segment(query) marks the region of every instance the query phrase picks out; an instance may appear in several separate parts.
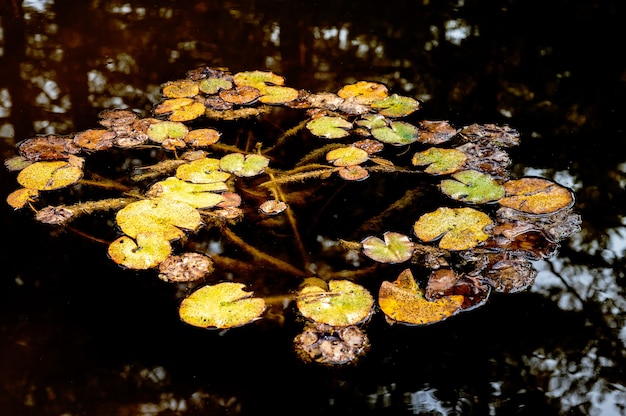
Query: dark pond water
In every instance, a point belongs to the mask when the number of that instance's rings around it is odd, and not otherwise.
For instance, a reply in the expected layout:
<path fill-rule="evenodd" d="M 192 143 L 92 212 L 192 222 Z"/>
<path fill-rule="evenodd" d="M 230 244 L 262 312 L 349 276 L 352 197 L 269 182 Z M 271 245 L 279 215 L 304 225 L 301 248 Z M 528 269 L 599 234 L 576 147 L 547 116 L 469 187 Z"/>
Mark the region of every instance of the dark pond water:
<path fill-rule="evenodd" d="M 38 133 L 67 133 L 95 126 L 100 109 L 126 106 L 145 113 L 158 99 L 159 85 L 203 64 L 228 67 L 233 71 L 257 69 L 276 71 L 298 88 L 334 91 L 349 82 L 363 79 L 385 83 L 392 91 L 422 99 L 424 118 L 447 119 L 456 124 L 509 123 L 522 133 L 522 145 L 513 151 L 514 174 L 550 177 L 575 190 L 584 230 L 563 244 L 558 256 L 535 265 L 539 272 L 535 285 L 525 294 L 494 296 L 485 307 L 431 327 L 408 328 L 371 324 L 372 350 L 357 366 L 335 370 L 301 364 L 291 351 L 291 341 L 299 329 L 292 323 L 252 326 L 225 333 L 199 331 L 181 324 L 175 312 L 177 290 L 147 275 L 122 271 L 106 258 L 104 247 L 70 232 L 59 232 L 35 223 L 29 214 L 2 207 L 2 265 L 0 299 L 0 414 L 5 415 L 241 415 L 422 414 L 459 415 L 617 415 L 626 413 L 626 300 L 625 296 L 626 192 L 625 114 L 626 67 L 619 63 L 626 48 L 623 1 L 399 1 L 388 3 L 302 1 L 107 1 L 1 0 L 0 5 L 0 133 L 3 159 L 13 154 L 15 143 Z M 3 171 L 1 184 L 3 196 L 15 189 L 15 176 Z"/>

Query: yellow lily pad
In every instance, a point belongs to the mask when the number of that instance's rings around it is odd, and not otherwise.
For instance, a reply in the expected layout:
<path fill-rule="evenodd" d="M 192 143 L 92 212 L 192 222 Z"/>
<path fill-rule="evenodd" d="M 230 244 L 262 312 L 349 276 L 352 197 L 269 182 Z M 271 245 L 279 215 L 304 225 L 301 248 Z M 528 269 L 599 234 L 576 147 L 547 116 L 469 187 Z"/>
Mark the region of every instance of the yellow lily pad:
<path fill-rule="evenodd" d="M 225 329 L 240 326 L 251 322 L 259 318 L 266 309 L 266 302 L 261 298 L 252 297 L 253 293 L 245 290 L 245 284 L 230 282 L 226 282 L 213 285 L 204 286 L 192 293 L 182 301 L 179 310 L 179 317 L 188 324 L 196 327 Z"/>
<path fill-rule="evenodd" d="M 387 117 L 402 117 L 410 114 L 419 109 L 420 105 L 418 101 L 412 98 L 395 94 L 394 94 L 381 100 L 376 100 L 371 103 L 371 108 L 375 110 L 380 114 Z"/>
<path fill-rule="evenodd" d="M 176 98 L 165 100 L 158 105 L 154 110 L 154 115 L 169 115 L 168 117 L 170 121 L 189 121 L 197 118 L 204 114 L 205 110 L 205 106 L 201 102 L 188 98 Z"/>
<path fill-rule="evenodd" d="M 361 149 L 354 146 L 347 146 L 330 150 L 326 155 L 326 160 L 333 163 L 333 165 L 338 166 L 348 166 L 357 165 L 366 161 L 369 159 L 369 155 L 366 151 Z"/>
<path fill-rule="evenodd" d="M 201 158 L 179 166 L 176 171 L 176 177 L 182 180 L 194 183 L 205 183 L 224 182 L 232 175 L 230 173 L 219 170 L 220 166 L 220 160 L 213 158 Z"/>
<path fill-rule="evenodd" d="M 237 73 L 234 76 L 234 83 L 238 86 L 249 86 L 254 87 L 262 91 L 266 87 L 271 85 L 280 86 L 284 85 L 285 77 L 266 71 L 246 71 Z"/>
<path fill-rule="evenodd" d="M 494 223 L 487 214 L 472 208 L 452 208 L 442 207 L 433 212 L 422 215 L 414 224 L 414 234 L 423 241 L 429 242 L 440 238 L 439 247 L 448 250 L 465 250 L 476 246 L 481 242 L 486 240 L 489 236 L 483 229 L 487 226 Z"/>
<path fill-rule="evenodd" d="M 263 172 L 265 168 L 269 165 L 269 159 L 261 155 L 256 154 L 244 155 L 240 153 L 232 153 L 227 155 L 226 155 L 220 159 L 220 167 L 223 171 L 230 172 L 240 177 L 250 177 L 255 176 Z"/>
<path fill-rule="evenodd" d="M 263 89 L 263 93 L 259 100 L 261 102 L 265 104 L 282 104 L 287 103 L 294 100 L 298 98 L 299 94 L 298 90 L 289 87 L 279 86 L 268 86 Z"/>
<path fill-rule="evenodd" d="M 335 116 L 323 116 L 310 121 L 306 124 L 306 128 L 313 134 L 319 137 L 323 137 L 329 139 L 340 138 L 348 136 L 350 134 L 346 129 L 352 129 L 352 123 L 341 117 Z"/>
<path fill-rule="evenodd" d="M 164 97 L 171 98 L 177 98 L 192 97 L 198 94 L 200 89 L 198 84 L 192 80 L 186 79 L 175 81 L 166 83 L 162 87 L 162 93 Z"/>
<path fill-rule="evenodd" d="M 359 104 L 368 105 L 375 101 L 384 99 L 388 97 L 388 90 L 385 85 L 377 83 L 364 81 L 359 81 L 359 82 L 345 86 L 338 91 L 337 95 L 342 98 L 347 99 L 352 99 Z"/>
<path fill-rule="evenodd" d="M 114 241 L 109 245 L 108 252 L 111 259 L 116 263 L 130 269 L 149 269 L 157 266 L 169 256 L 171 252 L 171 247 L 168 240 L 158 233 L 147 232 L 136 235 L 136 241 L 127 236 L 122 236 Z"/>
<path fill-rule="evenodd" d="M 382 311 L 390 322 L 412 325 L 426 325 L 438 322 L 453 316 L 462 309 L 465 297 L 461 295 L 455 295 L 445 296 L 433 301 L 428 301 L 424 295 L 425 291 L 418 286 L 410 270 L 406 268 L 394 282 L 384 281 L 381 285 L 378 296 L 378 302 Z"/>
<path fill-rule="evenodd" d="M 160 235 L 164 240 L 174 240 L 184 236 L 184 230 L 193 231 L 197 229 L 201 223 L 201 217 L 197 210 L 187 203 L 163 198 L 157 198 L 153 199 L 143 200 L 129 204 L 117 212 L 116 218 L 117 224 L 124 233 L 131 237 L 136 238 L 139 234 L 146 233 L 152 233 Z"/>
<path fill-rule="evenodd" d="M 412 159 L 412 164 L 415 166 L 428 166 L 423 170 L 427 173 L 439 175 L 452 173 L 460 169 L 467 160 L 467 156 L 461 151 L 454 149 L 435 148 L 433 147 L 421 152 L 415 153 Z"/>
<path fill-rule="evenodd" d="M 574 203 L 574 197 L 572 192 L 568 189 L 552 181 L 543 178 L 528 177 L 517 180 L 511 180 L 504 183 L 504 187 L 506 192 L 506 196 L 498 201 L 500 205 L 527 213 L 540 215 L 553 213 L 571 207 Z"/>
<path fill-rule="evenodd" d="M 184 139 L 186 143 L 192 146 L 197 147 L 204 147 L 209 146 L 219 141 L 220 134 L 217 130 L 208 128 L 200 129 L 191 130 Z"/>
<path fill-rule="evenodd" d="M 225 197 L 215 192 L 223 192 L 229 189 L 224 182 L 202 183 L 192 183 L 184 181 L 174 177 L 170 177 L 162 181 L 155 183 L 145 195 L 149 197 L 159 197 L 171 199 L 189 204 L 195 208 L 211 208 L 226 200 Z"/>
<path fill-rule="evenodd" d="M 34 201 L 35 198 L 39 195 L 39 191 L 35 189 L 21 188 L 9 194 L 6 199 L 7 202 L 12 208 L 17 209 L 23 208 L 27 204 Z"/>
<path fill-rule="evenodd" d="M 229 79 L 212 77 L 201 80 L 199 84 L 199 88 L 203 93 L 212 95 L 213 94 L 217 94 L 220 90 L 227 89 L 225 90 L 233 88 L 233 83 Z"/>
<path fill-rule="evenodd" d="M 296 300 L 298 309 L 303 316 L 316 322 L 334 326 L 346 326 L 358 324 L 370 316 L 374 302 L 373 298 L 367 289 L 348 280 L 330 280 L 326 289 L 317 285 L 307 285 L 299 291 Z"/>
<path fill-rule="evenodd" d="M 42 161 L 31 164 L 18 173 L 17 182 L 25 188 L 34 189 L 42 191 L 53 190 L 63 188 L 73 184 L 79 181 L 83 175 L 82 167 L 67 161 Z"/>

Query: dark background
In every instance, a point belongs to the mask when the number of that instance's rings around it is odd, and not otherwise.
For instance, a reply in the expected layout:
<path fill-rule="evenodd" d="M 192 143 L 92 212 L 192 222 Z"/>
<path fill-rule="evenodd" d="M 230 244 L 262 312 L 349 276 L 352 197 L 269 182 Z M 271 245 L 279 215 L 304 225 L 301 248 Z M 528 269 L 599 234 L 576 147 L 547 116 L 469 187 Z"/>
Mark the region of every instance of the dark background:
<path fill-rule="evenodd" d="M 355 368 L 329 369 L 301 364 L 291 351 L 291 341 L 299 328 L 288 315 L 285 325 L 258 325 L 218 334 L 190 328 L 177 321 L 175 289 L 145 273 L 123 272 L 105 257 L 105 246 L 33 222 L 32 215 L 2 206 L 0 297 L 0 412 L 4 415 L 142 415 L 303 414 L 618 415 L 626 407 L 624 274 L 626 153 L 624 131 L 626 68 L 621 64 L 626 42 L 623 32 L 624 6 L 620 1 L 449 1 L 435 2 L 209 1 L 28 1 L 1 0 L 0 5 L 0 130 L 2 158 L 12 156 L 16 142 L 40 133 L 67 133 L 93 127 L 102 108 L 129 107 L 145 114 L 158 99 L 160 83 L 184 76 L 185 71 L 200 65 L 225 66 L 235 71 L 258 69 L 281 73 L 293 87 L 333 91 L 356 79 L 384 82 L 391 91 L 423 100 L 420 116 L 465 125 L 475 123 L 508 123 L 522 133 L 522 145 L 512 152 L 515 175 L 534 174 L 554 179 L 577 191 L 577 209 L 583 216 L 583 231 L 562 245 L 559 256 L 535 265 L 540 272 L 535 285 L 528 293 L 493 297 L 485 307 L 434 326 L 423 328 L 390 327 L 375 320 L 368 329 L 373 349 Z M 3 196 L 16 189 L 15 175 L 3 171 L 1 183 Z"/>

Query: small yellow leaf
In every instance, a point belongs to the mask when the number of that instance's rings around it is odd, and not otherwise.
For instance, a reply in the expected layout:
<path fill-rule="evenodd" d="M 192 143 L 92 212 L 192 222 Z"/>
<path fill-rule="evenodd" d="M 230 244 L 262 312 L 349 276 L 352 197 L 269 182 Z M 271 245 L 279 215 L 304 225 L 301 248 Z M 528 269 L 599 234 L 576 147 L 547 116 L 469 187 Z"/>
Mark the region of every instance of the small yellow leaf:
<path fill-rule="evenodd" d="M 164 97 L 171 98 L 176 98 L 193 97 L 199 93 L 199 87 L 197 83 L 191 80 L 184 79 L 181 80 L 169 82 L 163 85 L 162 89 L 162 93 Z"/>
<path fill-rule="evenodd" d="M 33 202 L 35 198 L 39 195 L 39 191 L 35 189 L 22 188 L 13 192 L 7 196 L 6 200 L 9 205 L 15 209 L 19 209 L 24 207 L 28 202 Z"/>
<path fill-rule="evenodd" d="M 19 184 L 26 188 L 41 190 L 50 190 L 59 189 L 73 184 L 82 178 L 83 174 L 82 168 L 67 161 L 41 161 L 32 164 L 24 168 L 18 175 L 17 180 Z"/>
<path fill-rule="evenodd" d="M 489 236 L 483 229 L 487 226 L 493 224 L 493 222 L 488 215 L 480 211 L 470 208 L 452 208 L 442 207 L 430 213 L 422 215 L 414 225 L 414 232 L 417 237 L 424 241 L 428 242 L 441 238 L 439 245 L 440 248 L 448 250 L 465 250 L 476 246 L 481 242 L 486 240 Z"/>
<path fill-rule="evenodd" d="M 504 187 L 506 192 L 506 196 L 498 201 L 500 205 L 527 213 L 540 215 L 545 214 L 549 214 L 572 206 L 574 202 L 574 196 L 570 190 L 554 182 L 541 178 L 528 177 L 517 180 L 511 180 L 504 183 Z"/>
<path fill-rule="evenodd" d="M 147 269 L 155 267 L 167 258 L 171 252 L 171 247 L 168 240 L 158 233 L 147 232 L 136 235 L 136 241 L 127 236 L 122 236 L 110 244 L 108 249 L 108 253 L 110 257 L 114 262 L 130 269 Z"/>
<path fill-rule="evenodd" d="M 382 100 L 388 96 L 388 92 L 387 87 L 382 84 L 364 81 L 359 81 L 359 82 L 345 86 L 338 91 L 337 95 L 345 99 L 353 98 L 358 104 L 368 105 L 377 100 Z"/>
<path fill-rule="evenodd" d="M 366 151 L 361 149 L 354 146 L 345 146 L 329 151 L 326 155 L 326 160 L 333 163 L 336 166 L 348 166 L 357 165 L 366 161 L 369 159 L 369 155 Z"/>

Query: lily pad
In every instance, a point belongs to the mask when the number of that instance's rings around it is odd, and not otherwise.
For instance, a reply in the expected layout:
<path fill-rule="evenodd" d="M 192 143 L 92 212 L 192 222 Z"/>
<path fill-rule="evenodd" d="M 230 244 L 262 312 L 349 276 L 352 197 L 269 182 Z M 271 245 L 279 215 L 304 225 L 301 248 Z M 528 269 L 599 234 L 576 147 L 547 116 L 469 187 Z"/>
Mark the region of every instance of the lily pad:
<path fill-rule="evenodd" d="M 362 241 L 363 253 L 368 257 L 376 261 L 383 263 L 399 263 L 407 261 L 411 258 L 414 250 L 414 243 L 410 240 L 408 236 L 394 232 L 387 232 L 383 234 L 383 239 L 371 236 L 366 238 Z"/>
<path fill-rule="evenodd" d="M 370 316 L 374 302 L 370 293 L 363 287 L 348 280 L 330 280 L 328 284 L 328 289 L 315 285 L 308 285 L 301 289 L 296 298 L 298 309 L 302 315 L 316 322 L 338 327 L 353 325 L 360 323 Z"/>
<path fill-rule="evenodd" d="M 203 93 L 213 95 L 211 94 L 216 94 L 221 90 L 226 89 L 230 89 L 233 87 L 233 83 L 229 79 L 212 77 L 210 78 L 206 78 L 199 82 L 199 88 Z"/>
<path fill-rule="evenodd" d="M 159 197 L 171 199 L 189 204 L 195 208 L 211 208 L 224 201 L 226 197 L 214 192 L 225 192 L 228 188 L 224 182 L 201 183 L 192 183 L 184 181 L 174 177 L 170 177 L 153 185 L 146 194 L 149 197 Z"/>
<path fill-rule="evenodd" d="M 263 89 L 262 95 L 259 99 L 259 101 L 265 104 L 284 104 L 294 100 L 299 97 L 299 93 L 296 89 L 288 87 L 280 86 L 268 86 Z"/>
<path fill-rule="evenodd" d="M 391 123 L 389 127 L 386 126 L 372 129 L 371 134 L 378 140 L 382 142 L 398 146 L 410 144 L 416 141 L 418 137 L 418 129 L 414 126 L 405 122 L 396 121 Z"/>
<path fill-rule="evenodd" d="M 223 171 L 230 172 L 240 177 L 251 177 L 262 173 L 269 164 L 269 159 L 261 155 L 256 154 L 244 155 L 240 153 L 232 153 L 225 156 L 220 159 L 220 167 Z"/>
<path fill-rule="evenodd" d="M 414 225 L 414 234 L 423 241 L 429 242 L 440 238 L 439 247 L 448 250 L 465 250 L 476 246 L 481 242 L 486 240 L 489 236 L 483 229 L 487 226 L 494 223 L 487 214 L 472 208 L 452 208 L 442 207 L 433 212 L 422 215 Z"/>
<path fill-rule="evenodd" d="M 176 98 L 193 97 L 199 93 L 199 87 L 197 83 L 191 80 L 187 79 L 182 79 L 184 80 L 172 81 L 167 83 L 162 86 L 162 93 L 164 97 L 171 98 Z"/>
<path fill-rule="evenodd" d="M 182 301 L 179 310 L 179 317 L 188 324 L 196 327 L 224 329 L 245 325 L 259 318 L 266 309 L 266 302 L 261 298 L 253 297 L 253 293 L 245 290 L 245 284 L 230 282 L 225 282 L 217 284 L 204 286 L 192 293 Z"/>
<path fill-rule="evenodd" d="M 147 131 L 148 136 L 153 142 L 162 143 L 168 139 L 183 139 L 188 134 L 189 130 L 187 126 L 180 122 L 172 121 L 163 121 L 153 124 L 151 124 Z"/>
<path fill-rule="evenodd" d="M 346 130 L 352 128 L 352 123 L 341 117 L 335 116 L 323 116 L 312 120 L 306 124 L 307 129 L 313 134 L 319 137 L 323 137 L 328 139 L 332 139 L 345 137 L 351 134 Z"/>
<path fill-rule="evenodd" d="M 367 179 L 369 176 L 368 170 L 359 165 L 353 165 L 349 166 L 345 166 L 340 168 L 338 172 L 339 175 L 342 179 L 350 181 L 359 181 Z"/>
<path fill-rule="evenodd" d="M 448 141 L 457 134 L 458 130 L 450 125 L 447 121 L 433 121 L 425 120 L 419 123 L 419 142 L 434 145 L 440 144 Z"/>
<path fill-rule="evenodd" d="M 250 86 L 239 86 L 234 89 L 225 90 L 219 91 L 219 97 L 223 100 L 230 103 L 240 105 L 247 104 L 251 103 L 259 98 L 261 94 L 258 88 Z"/>
<path fill-rule="evenodd" d="M 504 183 L 504 187 L 506 191 L 506 196 L 499 201 L 499 205 L 527 213 L 540 215 L 553 213 L 571 207 L 574 203 L 574 197 L 572 192 L 568 189 L 552 181 L 546 179 L 533 177 L 527 177 L 516 180 L 511 180 Z"/>
<path fill-rule="evenodd" d="M 136 241 L 127 236 L 122 236 L 110 244 L 108 249 L 108 253 L 111 259 L 116 263 L 130 269 L 149 269 L 157 266 L 169 256 L 171 252 L 171 247 L 168 240 L 163 238 L 162 234 L 149 232 L 141 232 L 136 237 Z"/>
<path fill-rule="evenodd" d="M 361 149 L 354 146 L 346 146 L 330 150 L 326 155 L 327 161 L 332 162 L 336 166 L 348 166 L 357 165 L 364 162 L 368 160 L 369 155 L 366 151 Z"/>
<path fill-rule="evenodd" d="M 143 200 L 132 203 L 121 209 L 116 216 L 116 220 L 118 225 L 124 233 L 131 237 L 135 238 L 142 233 L 154 233 L 159 235 L 166 240 L 174 240 L 184 236 L 184 230 L 193 231 L 199 227 L 201 223 L 201 217 L 197 210 L 188 204 L 183 202 L 162 198 Z"/>
<path fill-rule="evenodd" d="M 419 109 L 420 105 L 418 101 L 412 98 L 395 94 L 381 100 L 377 100 L 371 103 L 371 108 L 380 114 L 387 117 L 402 117 L 410 114 Z"/>
<path fill-rule="evenodd" d="M 342 98 L 347 99 L 352 99 L 359 104 L 363 104 L 368 105 L 375 101 L 385 99 L 388 95 L 388 90 L 385 85 L 377 83 L 364 81 L 359 81 L 359 82 L 345 86 L 338 91 L 337 95 Z"/>
<path fill-rule="evenodd" d="M 35 200 L 39 194 L 39 191 L 35 189 L 21 188 L 9 194 L 6 199 L 7 202 L 12 208 L 17 209 L 23 208 L 25 205 Z"/>
<path fill-rule="evenodd" d="M 188 98 L 175 98 L 171 99 L 165 100 L 154 108 L 154 115 L 164 115 L 169 114 L 168 119 L 171 121 L 188 121 L 193 120 L 203 115 L 205 111 L 205 106 L 201 102 Z"/>
<path fill-rule="evenodd" d="M 114 139 L 116 138 L 116 134 L 114 131 L 102 129 L 89 129 L 74 135 L 73 142 L 84 149 L 100 151 L 112 148 L 114 144 Z"/>
<path fill-rule="evenodd" d="M 455 180 L 442 180 L 441 187 L 442 192 L 454 199 L 459 201 L 480 204 L 498 200 L 505 195 L 504 187 L 489 175 L 473 170 L 464 170 L 451 175 Z"/>
<path fill-rule="evenodd" d="M 25 188 L 34 189 L 41 191 L 53 190 L 63 188 L 78 182 L 83 177 L 83 172 L 82 167 L 67 161 L 42 161 L 31 164 L 18 173 L 17 182 Z"/>
<path fill-rule="evenodd" d="M 282 76 L 266 71 L 247 71 L 234 74 L 234 81 L 237 86 L 249 86 L 254 87 L 260 90 L 269 85 L 282 86 L 285 80 Z"/>
<path fill-rule="evenodd" d="M 186 143 L 192 146 L 197 147 L 204 147 L 209 146 L 217 142 L 220 138 L 220 134 L 217 130 L 208 128 L 200 129 L 191 130 L 184 139 Z"/>
<path fill-rule="evenodd" d="M 187 182 L 198 183 L 204 183 L 225 182 L 231 175 L 230 173 L 219 170 L 221 160 L 213 158 L 201 158 L 179 166 L 176 171 L 176 177 Z"/>
<path fill-rule="evenodd" d="M 428 166 L 423 170 L 427 173 L 439 175 L 452 173 L 460 169 L 468 158 L 464 153 L 456 149 L 430 148 L 429 149 L 415 154 L 412 159 L 412 164 L 415 166 Z"/>
<path fill-rule="evenodd" d="M 418 286 L 410 270 L 406 268 L 394 282 L 384 281 L 381 285 L 378 296 L 378 302 L 382 311 L 391 323 L 399 323 L 411 325 L 426 325 L 442 321 L 454 315 L 461 310 L 465 299 L 463 295 L 455 295 L 445 296 L 433 301 L 426 300 L 424 290 Z"/>
<path fill-rule="evenodd" d="M 387 127 L 388 123 L 387 119 L 383 116 L 379 114 L 370 114 L 364 116 L 356 122 L 357 125 L 365 127 L 371 130 L 377 128 Z"/>

